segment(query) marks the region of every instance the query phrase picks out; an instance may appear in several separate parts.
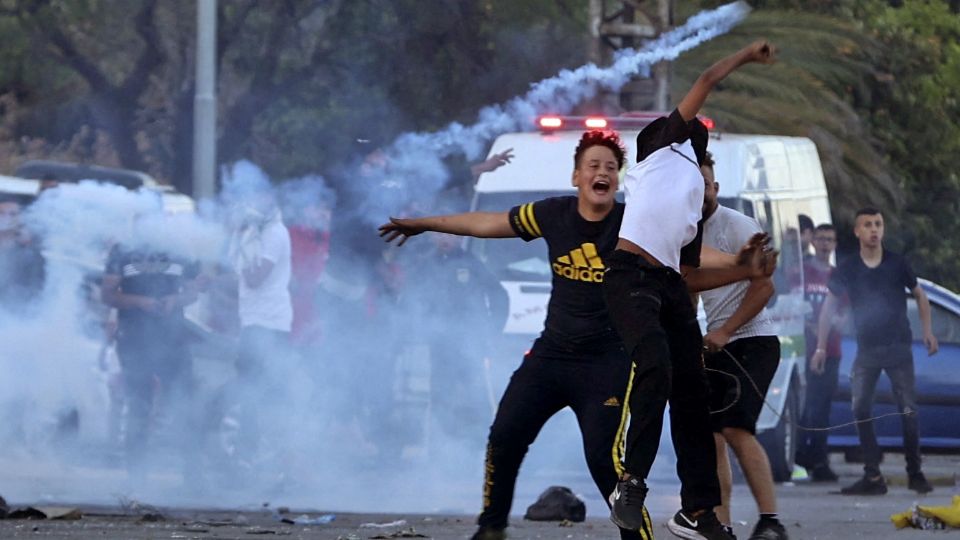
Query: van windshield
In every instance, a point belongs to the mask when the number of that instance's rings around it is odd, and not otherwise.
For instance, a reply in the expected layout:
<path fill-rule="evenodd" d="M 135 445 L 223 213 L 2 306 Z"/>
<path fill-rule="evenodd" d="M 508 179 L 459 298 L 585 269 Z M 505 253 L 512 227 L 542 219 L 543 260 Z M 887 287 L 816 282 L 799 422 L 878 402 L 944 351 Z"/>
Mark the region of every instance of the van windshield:
<path fill-rule="evenodd" d="M 552 273 L 546 247 L 538 240 L 526 242 L 518 238 L 512 239 L 479 239 L 469 238 L 467 248 L 490 268 L 493 273 L 502 281 L 524 281 L 547 282 L 551 280 Z M 554 191 L 494 193 L 481 193 L 477 195 L 476 211 L 493 212 L 505 212 L 515 206 L 551 197 L 575 195 L 576 191 Z M 737 208 L 739 201 L 721 198 L 720 204 Z M 623 191 L 617 193 L 617 199 L 622 202 Z"/>

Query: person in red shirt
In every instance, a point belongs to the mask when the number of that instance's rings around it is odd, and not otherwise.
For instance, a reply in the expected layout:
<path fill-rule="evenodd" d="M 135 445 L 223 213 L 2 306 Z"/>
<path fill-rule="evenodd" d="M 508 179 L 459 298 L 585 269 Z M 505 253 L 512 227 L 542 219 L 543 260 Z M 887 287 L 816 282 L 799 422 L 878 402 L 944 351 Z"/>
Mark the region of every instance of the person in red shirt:
<path fill-rule="evenodd" d="M 291 338 L 296 345 L 306 345 L 315 344 L 320 338 L 320 323 L 316 299 L 319 287 L 319 280 L 324 270 L 328 256 L 330 239 L 329 226 L 331 213 L 329 208 L 320 198 L 311 201 L 298 211 L 288 226 L 291 243 L 291 291 L 293 314 Z"/>
<path fill-rule="evenodd" d="M 838 371 L 841 358 L 840 318 L 835 318 L 827 340 L 825 365 L 822 372 L 815 371 L 810 364 L 817 342 L 817 324 L 824 301 L 829 291 L 828 282 L 834 268 L 830 261 L 837 244 L 835 228 L 830 224 L 821 224 L 815 228 L 812 240 L 815 256 L 805 258 L 803 269 L 804 281 L 804 298 L 812 307 L 805 324 L 807 371 L 807 380 L 805 404 L 801 425 L 812 428 L 823 428 L 828 426 L 832 398 L 838 383 Z M 797 463 L 806 468 L 811 479 L 816 482 L 836 482 L 838 477 L 830 467 L 827 449 L 827 431 L 801 431 L 796 459 Z"/>

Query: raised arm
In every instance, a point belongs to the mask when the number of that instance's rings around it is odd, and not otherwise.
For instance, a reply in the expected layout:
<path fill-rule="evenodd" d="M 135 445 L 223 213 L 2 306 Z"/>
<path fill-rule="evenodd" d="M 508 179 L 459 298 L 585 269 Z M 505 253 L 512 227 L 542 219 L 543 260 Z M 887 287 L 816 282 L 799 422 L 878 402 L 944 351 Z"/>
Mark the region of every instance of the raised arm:
<path fill-rule="evenodd" d="M 701 74 L 677 107 L 678 111 L 685 121 L 690 121 L 695 117 L 703 106 L 707 97 L 714 87 L 718 83 L 742 65 L 753 62 L 765 64 L 772 64 L 775 60 L 775 47 L 765 40 L 760 40 L 717 62 Z"/>
<path fill-rule="evenodd" d="M 938 352 L 938 341 L 932 331 L 932 322 L 931 309 L 928 297 L 920 285 L 916 285 L 912 291 L 917 303 L 919 317 L 922 325 L 923 337 L 924 343 L 927 348 L 929 357 Z"/>
<path fill-rule="evenodd" d="M 406 241 L 410 237 L 429 231 L 482 238 L 508 238 L 518 236 L 510 224 L 509 212 L 469 212 L 457 214 L 405 219 L 391 217 L 389 223 L 384 224 L 379 227 L 380 235 L 388 243 L 400 238 L 398 245 L 403 245 Z"/>

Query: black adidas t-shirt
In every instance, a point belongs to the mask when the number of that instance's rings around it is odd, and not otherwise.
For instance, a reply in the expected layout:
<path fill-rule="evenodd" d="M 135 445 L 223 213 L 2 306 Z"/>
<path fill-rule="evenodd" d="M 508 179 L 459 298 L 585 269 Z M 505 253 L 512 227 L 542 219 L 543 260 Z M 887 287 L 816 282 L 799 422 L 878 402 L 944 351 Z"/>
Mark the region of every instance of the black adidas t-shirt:
<path fill-rule="evenodd" d="M 578 199 L 574 195 L 546 199 L 513 207 L 509 213 L 510 224 L 519 237 L 527 242 L 542 237 L 547 243 L 552 272 L 552 288 L 545 324 L 544 336 L 554 342 L 573 349 L 583 346 L 594 350 L 602 341 L 619 347 L 619 338 L 611 324 L 602 292 L 602 284 L 605 265 L 602 258 L 614 250 L 619 239 L 619 232 L 625 205 L 617 202 L 611 212 L 601 221 L 594 222 L 583 219 L 577 208 Z M 684 266 L 699 267 L 703 227 L 700 221 L 696 238 L 681 250 L 680 264 Z"/>
<path fill-rule="evenodd" d="M 618 240 L 618 234 L 625 206 L 618 202 L 603 220 L 594 222 L 584 219 L 577 210 L 578 197 L 569 196 L 544 199 L 512 208 L 509 213 L 511 225 L 519 237 L 527 241 L 542 237 L 546 241 L 552 272 L 552 289 L 545 324 L 544 336 L 571 348 L 580 345 L 592 347 L 603 339 L 619 346 L 619 339 L 612 327 L 601 290 L 605 267 L 602 257 L 613 251 Z"/>

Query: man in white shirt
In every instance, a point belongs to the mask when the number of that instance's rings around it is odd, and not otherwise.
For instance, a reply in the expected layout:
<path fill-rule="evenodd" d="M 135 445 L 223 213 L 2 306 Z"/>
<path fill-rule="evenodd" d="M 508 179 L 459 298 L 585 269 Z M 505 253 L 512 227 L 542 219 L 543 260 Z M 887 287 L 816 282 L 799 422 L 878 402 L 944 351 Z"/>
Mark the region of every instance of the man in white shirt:
<path fill-rule="evenodd" d="M 722 504 L 717 509 L 718 518 L 730 533 L 730 498 L 733 480 L 726 445 L 733 449 L 758 507 L 760 517 L 750 540 L 785 540 L 787 535 L 777 516 L 775 489 L 768 457 L 756 438 L 756 423 L 763 406 L 764 397 L 780 361 L 780 345 L 774 325 L 764 308 L 775 292 L 772 280 L 767 276 L 737 282 L 701 293 L 707 320 L 707 333 L 703 340 L 708 352 L 704 359 L 710 389 L 711 417 L 716 445 Z M 701 168 L 704 179 L 705 193 L 703 207 L 703 239 L 705 245 L 726 253 L 737 253 L 741 239 L 748 239 L 762 230 L 756 220 L 718 204 L 719 185 L 715 180 L 713 159 L 708 151 Z"/>
<path fill-rule="evenodd" d="M 266 191 L 248 195 L 242 204 L 243 219 L 233 238 L 232 251 L 234 267 L 239 279 L 238 290 L 238 305 L 241 330 L 237 369 L 242 378 L 250 379 L 258 374 L 264 366 L 265 357 L 284 351 L 289 341 L 293 314 L 289 287 L 291 275 L 291 247 L 289 233 L 282 221 L 280 213 L 272 194 Z"/>
<path fill-rule="evenodd" d="M 772 45 L 760 40 L 706 69 L 670 116 L 659 118 L 642 130 L 637 139 L 638 161 L 627 173 L 624 181 L 626 204 L 616 249 L 605 261 L 604 295 L 614 328 L 620 336 L 634 365 L 628 392 L 630 424 L 625 438 L 616 438 L 624 448 L 624 472 L 611 497 L 611 518 L 620 528 L 639 529 L 644 523 L 643 505 L 647 491 L 645 481 L 657 454 L 666 402 L 671 402 L 671 424 L 681 488 L 681 509 L 668 524 L 673 533 L 686 538 L 731 539 L 717 519 L 713 509 L 721 504 L 714 442 L 710 427 L 707 384 L 701 361 L 702 339 L 681 267 L 699 267 L 699 226 L 703 201 L 703 179 L 699 167 L 705 155 L 708 136 L 706 128 L 696 117 L 711 89 L 738 67 L 750 62 L 771 63 L 775 54 Z"/>

